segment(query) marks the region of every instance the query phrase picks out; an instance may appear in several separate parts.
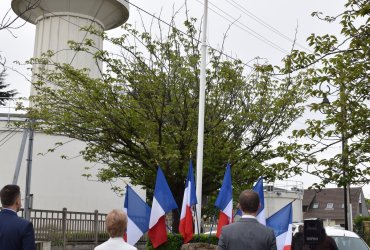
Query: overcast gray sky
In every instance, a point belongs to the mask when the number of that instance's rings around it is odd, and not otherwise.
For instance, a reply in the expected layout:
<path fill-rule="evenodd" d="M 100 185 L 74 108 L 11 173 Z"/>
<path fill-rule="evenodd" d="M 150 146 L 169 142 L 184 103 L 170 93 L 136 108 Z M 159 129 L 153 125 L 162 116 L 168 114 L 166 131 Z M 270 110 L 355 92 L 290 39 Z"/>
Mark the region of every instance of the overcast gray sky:
<path fill-rule="evenodd" d="M 330 25 L 311 16 L 312 12 L 319 11 L 327 15 L 336 15 L 343 10 L 344 0 L 221 0 L 210 0 L 209 5 L 208 28 L 208 44 L 213 47 L 220 48 L 224 35 L 230 24 L 234 22 L 228 32 L 224 47 L 224 52 L 245 62 L 253 62 L 253 58 L 260 57 L 259 62 L 269 61 L 274 64 L 279 64 L 281 60 L 292 48 L 292 42 L 297 31 L 296 49 L 309 49 L 305 40 L 312 33 L 321 34 L 330 33 L 339 34 L 339 26 L 335 24 Z M 19 97 L 29 97 L 30 84 L 18 71 L 30 78 L 30 72 L 27 65 L 23 66 L 12 62 L 17 61 L 22 63 L 33 55 L 35 25 L 27 24 L 12 32 L 17 37 L 15 38 L 7 31 L 0 31 L 0 54 L 7 59 L 7 66 L 17 71 L 8 70 L 7 83 L 19 91 Z M 183 0 L 158 0 L 154 1 L 132 0 L 132 3 L 162 19 L 169 22 L 173 12 L 181 9 L 176 20 L 177 25 L 181 30 L 185 9 Z M 149 26 L 153 18 L 131 5 L 129 22 L 140 27 L 143 19 L 144 23 Z M 201 19 L 203 14 L 203 0 L 187 0 L 189 16 Z M 0 5 L 0 17 L 4 16 L 6 11 L 10 8 L 11 0 L 1 0 Z M 310 176 L 291 178 L 295 180 L 303 180 L 306 187 L 316 180 Z M 108 32 L 112 37 L 121 34 L 120 27 Z M 370 187 L 366 186 L 364 190 L 365 196 L 370 197 Z M 302 126 L 302 119 L 293 124 L 293 128 Z M 110 50 L 109 44 L 104 44 L 104 48 Z M 16 15 L 11 11 L 9 15 L 13 17 Z M 162 24 L 163 28 L 167 28 L 165 24 Z"/>

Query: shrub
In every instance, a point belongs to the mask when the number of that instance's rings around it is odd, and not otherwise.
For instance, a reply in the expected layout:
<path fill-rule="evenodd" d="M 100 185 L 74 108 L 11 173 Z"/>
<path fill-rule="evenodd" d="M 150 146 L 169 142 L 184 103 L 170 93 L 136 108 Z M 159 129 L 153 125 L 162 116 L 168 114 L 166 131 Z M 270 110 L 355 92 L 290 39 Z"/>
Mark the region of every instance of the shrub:
<path fill-rule="evenodd" d="M 183 239 L 181 234 L 167 234 L 168 238 L 167 242 L 155 249 L 162 250 L 180 250 L 183 243 Z M 211 236 L 202 234 L 200 235 L 194 235 L 193 239 L 189 242 L 192 243 L 199 242 L 212 244 L 217 245 L 218 243 L 218 239 L 216 236 L 212 235 Z M 154 249 L 150 241 L 151 240 L 148 240 L 146 249 L 148 250 L 152 250 Z"/>
<path fill-rule="evenodd" d="M 357 216 L 354 221 L 354 231 L 358 234 L 365 240 L 368 245 L 370 245 L 370 231 L 368 230 L 364 230 L 364 221 L 370 221 L 370 216 Z"/>

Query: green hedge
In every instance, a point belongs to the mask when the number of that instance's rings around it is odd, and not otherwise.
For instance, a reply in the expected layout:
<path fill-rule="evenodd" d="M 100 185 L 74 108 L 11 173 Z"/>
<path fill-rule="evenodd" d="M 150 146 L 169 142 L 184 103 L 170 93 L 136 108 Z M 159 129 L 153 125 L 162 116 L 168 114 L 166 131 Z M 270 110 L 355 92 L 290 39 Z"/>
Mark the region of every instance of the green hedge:
<path fill-rule="evenodd" d="M 365 240 L 368 245 L 370 245 L 370 237 L 369 232 L 364 232 L 363 220 L 364 221 L 370 221 L 370 216 L 357 216 L 354 221 L 354 231 L 358 234 Z"/>
<path fill-rule="evenodd" d="M 162 250 L 179 250 L 183 244 L 183 240 L 182 235 L 178 234 L 168 234 L 168 241 L 162 245 L 155 249 Z M 212 235 L 211 236 L 202 234 L 203 235 L 194 235 L 193 239 L 189 242 L 193 243 L 198 242 L 207 243 L 215 245 L 219 244 L 218 243 L 218 239 L 216 236 Z M 146 248 L 148 250 L 152 250 L 154 249 L 150 241 L 151 240 L 148 240 Z"/>

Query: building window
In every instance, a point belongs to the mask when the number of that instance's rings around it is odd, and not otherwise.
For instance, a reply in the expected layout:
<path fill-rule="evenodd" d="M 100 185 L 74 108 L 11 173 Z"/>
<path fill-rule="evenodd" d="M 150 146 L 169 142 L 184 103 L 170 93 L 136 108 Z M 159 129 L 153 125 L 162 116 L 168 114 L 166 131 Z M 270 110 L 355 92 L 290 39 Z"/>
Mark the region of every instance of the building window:
<path fill-rule="evenodd" d="M 312 208 L 315 209 L 317 209 L 319 207 L 319 203 L 317 202 L 315 203 L 314 203 Z"/>
<path fill-rule="evenodd" d="M 326 209 L 333 209 L 333 203 L 327 203 Z"/>

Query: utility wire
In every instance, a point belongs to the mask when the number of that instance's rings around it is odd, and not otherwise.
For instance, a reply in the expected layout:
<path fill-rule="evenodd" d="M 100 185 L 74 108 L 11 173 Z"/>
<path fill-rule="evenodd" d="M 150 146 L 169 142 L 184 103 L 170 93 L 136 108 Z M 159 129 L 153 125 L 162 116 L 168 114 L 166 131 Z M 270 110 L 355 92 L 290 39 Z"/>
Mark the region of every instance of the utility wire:
<path fill-rule="evenodd" d="M 16 133 L 20 131 L 20 130 L 19 128 L 17 132 L 16 130 L 18 129 L 16 128 L 14 129 L 10 132 L 1 140 L 0 141 L 1 142 L 2 142 L 0 145 L 0 147 L 4 145 L 6 143 L 13 137 L 17 134 Z"/>
<path fill-rule="evenodd" d="M 211 7 L 209 7 L 210 10 L 222 18 L 231 23 L 235 22 L 235 24 L 234 25 L 243 31 L 251 35 L 257 39 L 270 46 L 275 49 L 284 54 L 289 54 L 289 52 L 285 50 L 267 38 L 258 33 L 238 20 L 233 20 L 234 18 L 233 16 L 221 9 L 221 8 L 210 2 L 208 3 L 218 10 L 217 12 L 216 10 Z M 195 0 L 202 5 L 204 4 L 199 0 Z M 223 13 L 221 15 L 218 11 L 219 11 Z"/>
<path fill-rule="evenodd" d="M 271 31 L 288 41 L 296 44 L 303 49 L 307 51 L 309 51 L 309 49 L 305 47 L 305 46 L 298 43 L 291 38 L 287 36 L 257 16 L 255 15 L 240 4 L 233 0 L 224 0 L 227 2 L 231 5 L 238 9 L 245 14 L 255 21 L 262 25 Z"/>
<path fill-rule="evenodd" d="M 15 129 L 11 129 L 3 131 L 2 133 L 9 132 L 8 134 L 3 137 L 0 141 L 1 143 L 3 141 L 14 132 L 17 128 L 13 128 Z"/>
<path fill-rule="evenodd" d="M 124 0 L 125 2 L 129 4 L 148 15 L 155 19 L 156 19 L 171 28 L 174 29 L 180 33 L 193 39 L 198 42 L 202 42 L 200 40 L 190 35 L 176 27 L 160 18 L 151 13 L 136 5 L 132 3 L 127 0 Z M 256 70 L 256 68 L 247 64 L 248 63 L 244 63 L 239 59 L 229 55 L 224 52 L 209 45 L 207 45 L 208 47 L 229 59 L 235 61 L 241 61 L 243 66 L 245 66 L 253 70 Z M 274 78 L 278 80 L 282 80 L 275 76 L 271 76 Z"/>
<path fill-rule="evenodd" d="M 200 40 L 190 35 L 164 20 L 147 11 L 140 7 L 126 0 L 122 0 L 124 1 L 141 11 L 148 15 L 164 24 L 182 34 L 198 42 L 200 42 Z M 241 62 L 242 65 L 249 68 L 253 70 L 256 70 L 256 68 L 247 64 L 247 63 L 242 62 L 242 60 L 234 57 L 224 52 L 209 45 L 207 45 L 208 47 L 229 59 L 235 61 Z M 84 28 L 84 27 L 58 15 L 60 19 L 61 19 L 67 22 L 80 28 Z M 282 80 L 281 79 L 275 76 L 272 75 L 270 76 L 278 80 Z M 56 14 L 52 12 L 48 13 L 56 16 Z M 112 43 L 113 44 L 112 42 L 108 40 L 108 42 Z"/>
<path fill-rule="evenodd" d="M 101 1 L 101 2 L 98 9 L 95 14 L 93 18 L 93 20 L 91 20 L 91 24 L 89 25 L 92 25 L 95 21 L 97 15 L 100 11 L 102 7 L 103 3 L 103 1 Z M 82 43 L 86 38 L 88 34 L 89 30 L 87 29 L 85 34 L 81 42 Z M 70 64 L 72 64 L 72 63 L 74 60 L 76 56 L 78 51 L 76 51 L 72 59 L 71 60 Z M 78 27 L 80 26 L 78 25 L 77 25 Z"/>

